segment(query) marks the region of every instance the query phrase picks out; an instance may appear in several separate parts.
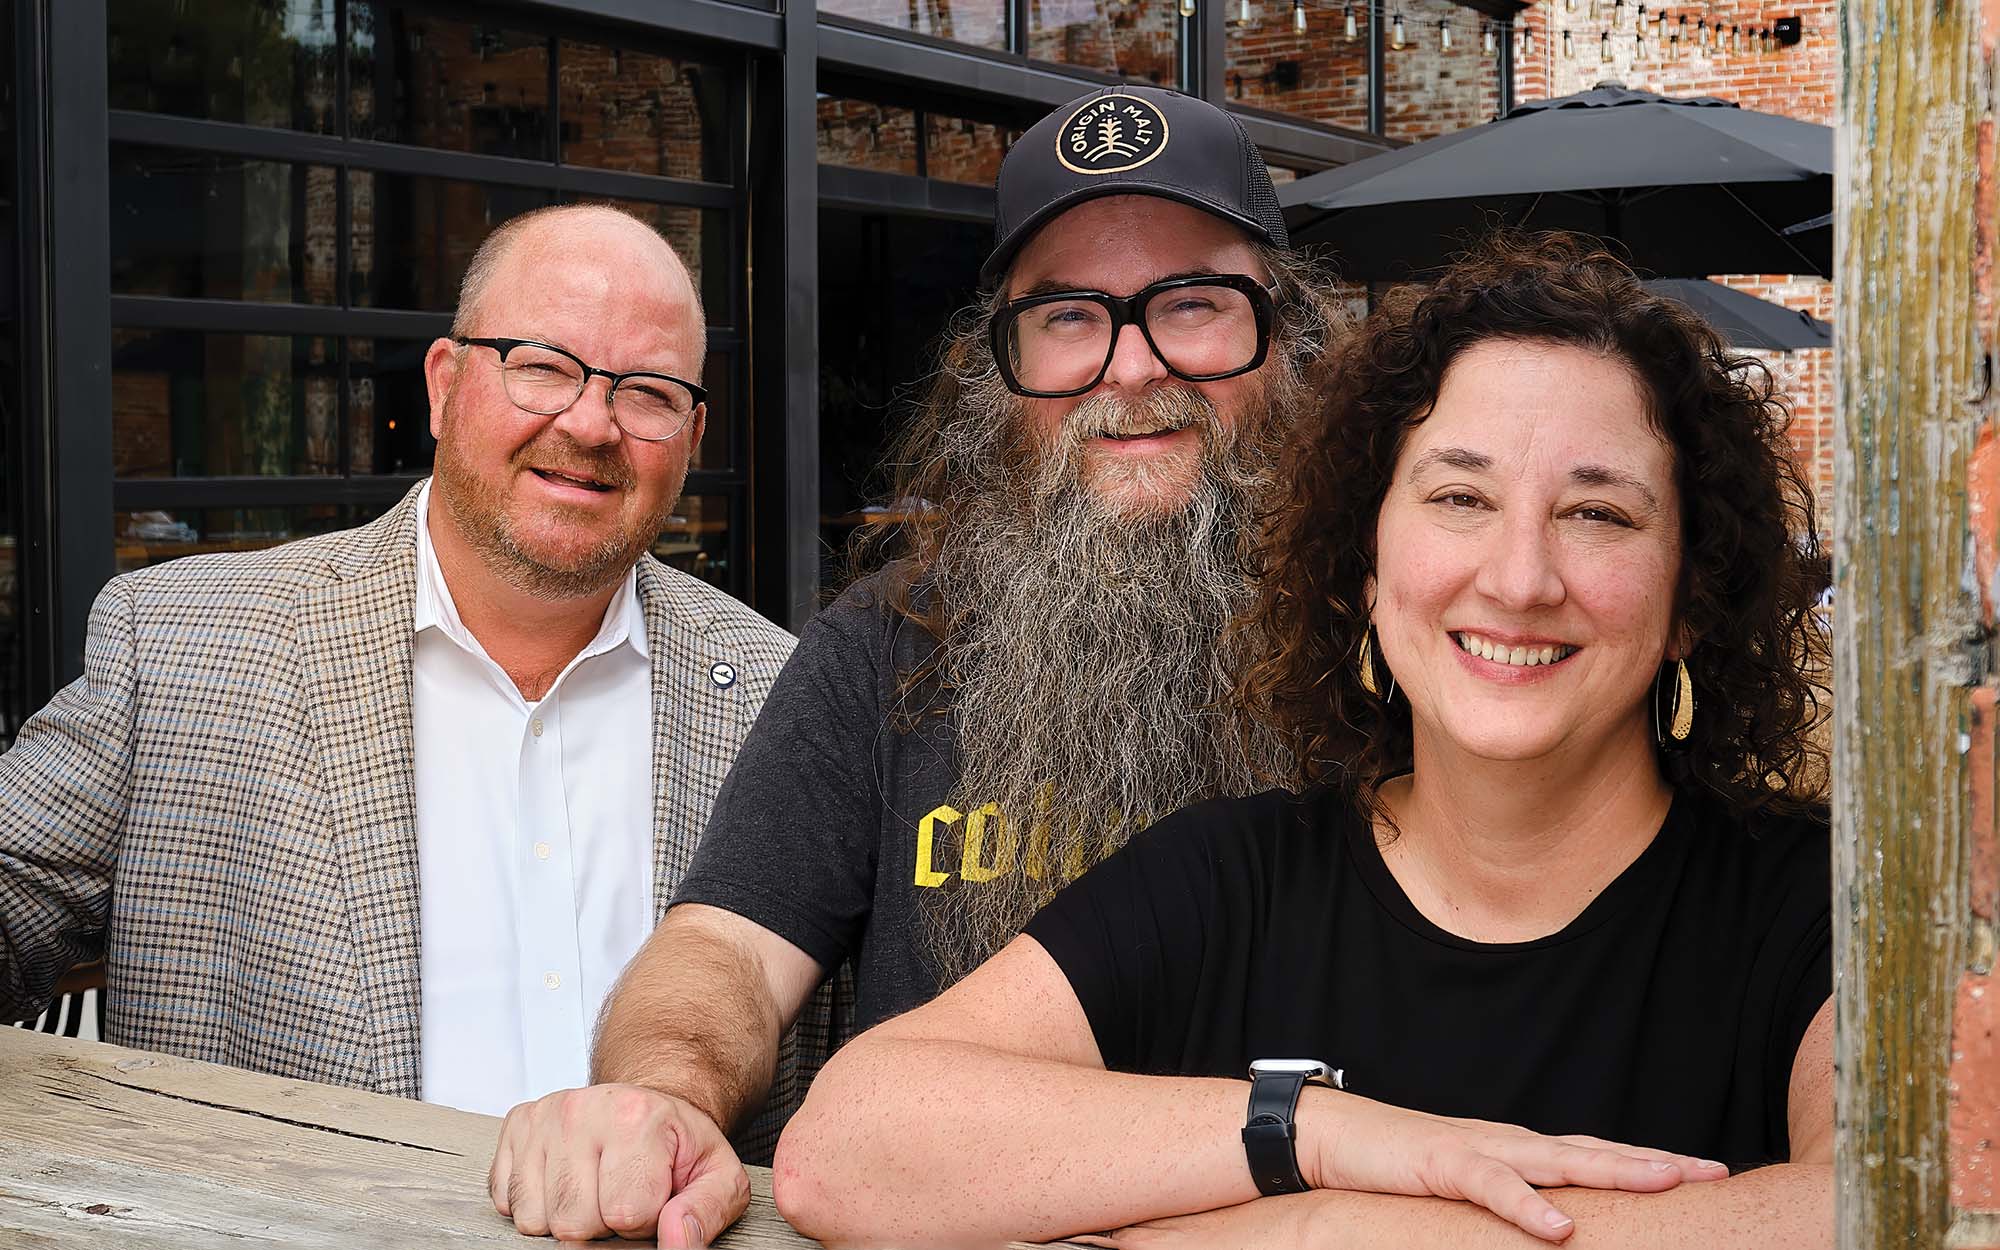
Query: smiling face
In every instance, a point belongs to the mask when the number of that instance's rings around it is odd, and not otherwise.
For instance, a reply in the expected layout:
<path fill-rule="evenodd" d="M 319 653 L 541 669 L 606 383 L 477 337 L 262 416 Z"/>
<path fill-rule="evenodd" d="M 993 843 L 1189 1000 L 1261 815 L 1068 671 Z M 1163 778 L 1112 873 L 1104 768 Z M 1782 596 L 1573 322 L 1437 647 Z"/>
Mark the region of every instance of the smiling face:
<path fill-rule="evenodd" d="M 1248 414 L 1267 402 L 1263 375 L 1271 366 L 1217 382 L 1189 383 L 1173 377 L 1155 356 L 1137 325 L 1122 328 L 1103 380 L 1086 395 L 1059 399 L 1020 399 L 1027 436 L 1044 455 L 1066 438 L 1079 440 L 1085 485 L 1113 509 L 1136 514 L 1171 510 L 1184 504 L 1200 475 L 1207 406 L 1213 408 L 1213 434 L 1231 438 Z M 1004 290 L 1008 299 L 1061 290 L 1093 290 L 1124 297 L 1163 279 L 1197 274 L 1242 273 L 1267 284 L 1271 279 L 1245 232 L 1208 213 L 1157 197 L 1127 195 L 1091 200 L 1058 216 L 1024 246 L 1008 272 Z"/>
<path fill-rule="evenodd" d="M 684 430 L 660 443 L 630 438 L 611 420 L 606 379 L 593 377 L 576 403 L 554 417 L 525 412 L 508 398 L 495 349 L 437 342 L 426 357 L 433 435 L 438 439 L 433 499 L 486 568 L 517 588 L 550 598 L 585 597 L 621 576 L 659 534 L 679 497 L 691 451 L 701 437 L 706 411 L 699 406 Z M 468 320 L 468 337 L 529 338 L 565 348 L 592 366 L 621 373 L 646 369 L 698 381 L 703 364 L 704 326 L 689 275 L 664 241 L 642 224 L 609 210 L 580 209 L 537 217 L 504 252 Z"/>
<path fill-rule="evenodd" d="M 1433 412 L 1410 431 L 1377 520 L 1373 618 L 1386 664 L 1410 703 L 1417 759 L 1539 760 L 1570 750 L 1650 749 L 1650 688 L 1661 662 L 1678 656 L 1673 618 L 1681 561 L 1681 525 L 1672 451 L 1649 421 L 1640 382 L 1622 361 L 1574 346 L 1490 339 L 1466 349 L 1446 371 Z"/>

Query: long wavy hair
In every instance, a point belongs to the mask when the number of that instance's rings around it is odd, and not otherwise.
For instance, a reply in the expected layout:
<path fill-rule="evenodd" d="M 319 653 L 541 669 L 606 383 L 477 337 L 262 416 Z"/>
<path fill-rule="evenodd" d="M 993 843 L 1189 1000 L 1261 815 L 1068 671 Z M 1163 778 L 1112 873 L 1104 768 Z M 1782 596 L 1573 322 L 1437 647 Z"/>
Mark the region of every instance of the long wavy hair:
<path fill-rule="evenodd" d="M 1283 735 L 1308 782 L 1332 784 L 1379 818 L 1378 784 L 1412 767 L 1411 717 L 1407 700 L 1372 696 L 1360 683 L 1359 656 L 1370 625 L 1364 589 L 1375 568 L 1376 522 L 1408 435 L 1431 412 L 1448 369 L 1470 346 L 1492 340 L 1547 342 L 1598 352 L 1626 363 L 1641 382 L 1652 424 L 1672 449 L 1682 517 L 1682 571 L 1675 604 L 1693 647 L 1686 660 L 1699 706 L 1688 741 L 1659 751 L 1667 778 L 1713 791 L 1736 813 L 1816 806 L 1827 761 L 1812 731 L 1826 710 L 1826 636 L 1814 611 L 1821 561 L 1811 492 L 1797 472 L 1786 436 L 1791 413 L 1760 361 L 1732 354 L 1713 328 L 1682 304 L 1649 293 L 1622 260 L 1574 235 L 1501 232 L 1425 285 L 1396 288 L 1341 349 L 1319 419 L 1301 425 L 1284 454 L 1280 493 L 1265 521 L 1252 563 L 1259 591 L 1245 619 L 1273 643 L 1268 653 L 1244 670 L 1239 692 L 1252 712 Z"/>
<path fill-rule="evenodd" d="M 997 422 L 1019 405 L 1001 380 L 990 347 L 988 328 L 1005 303 L 1003 283 L 955 315 L 938 348 L 936 362 L 885 461 L 894 523 L 863 526 L 852 535 L 847 552 L 849 581 L 885 569 L 885 594 L 892 609 L 925 629 L 941 646 L 930 661 L 902 677 L 898 722 L 907 728 L 913 716 L 942 711 L 936 692 L 945 653 L 961 635 L 974 604 L 947 603 L 930 591 L 929 577 L 986 474 L 953 458 L 945 431 L 969 406 L 990 407 Z M 1352 326 L 1347 289 L 1331 271 L 1299 253 L 1258 244 L 1253 251 L 1271 276 L 1275 314 L 1266 369 L 1279 371 L 1296 385 L 1315 385 L 1334 345 Z M 1025 437 L 1012 451 L 1024 473 L 1034 457 Z M 1272 430 L 1274 445 L 1287 432 Z"/>

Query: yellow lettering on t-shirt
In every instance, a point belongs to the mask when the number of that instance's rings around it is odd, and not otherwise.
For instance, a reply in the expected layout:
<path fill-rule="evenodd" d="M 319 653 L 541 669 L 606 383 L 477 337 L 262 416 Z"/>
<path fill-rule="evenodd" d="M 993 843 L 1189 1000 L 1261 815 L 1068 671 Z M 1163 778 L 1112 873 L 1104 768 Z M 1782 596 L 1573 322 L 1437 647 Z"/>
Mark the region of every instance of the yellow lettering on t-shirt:
<path fill-rule="evenodd" d="M 962 814 L 948 805 L 940 805 L 921 819 L 918 828 L 914 884 L 919 887 L 940 887 L 950 878 L 951 873 L 936 871 L 933 866 L 933 856 L 936 827 L 939 823 L 954 825 L 962 818 Z"/>
<path fill-rule="evenodd" d="M 960 874 L 967 883 L 980 883 L 992 880 L 1011 870 L 1013 866 L 1017 836 L 1014 828 L 995 802 L 988 802 L 967 816 Z M 980 864 L 988 823 L 994 827 L 994 856 L 991 864 Z"/>

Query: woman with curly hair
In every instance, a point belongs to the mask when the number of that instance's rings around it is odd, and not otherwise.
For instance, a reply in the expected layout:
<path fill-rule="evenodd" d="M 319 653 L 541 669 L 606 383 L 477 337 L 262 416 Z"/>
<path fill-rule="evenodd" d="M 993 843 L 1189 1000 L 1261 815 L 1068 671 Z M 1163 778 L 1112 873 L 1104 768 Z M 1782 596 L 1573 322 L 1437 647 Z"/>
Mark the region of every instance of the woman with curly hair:
<path fill-rule="evenodd" d="M 1117 1244 L 1500 1245 L 1571 1237 L 1580 1245 L 1797 1246 L 1831 1243 L 1832 1131 L 1828 825 L 1811 792 L 1824 641 L 1812 612 L 1813 508 L 1784 441 L 1786 415 L 1765 374 L 1681 305 L 1650 295 L 1620 261 L 1571 237 L 1507 235 L 1490 242 L 1426 287 L 1394 291 L 1346 347 L 1323 414 L 1287 450 L 1286 497 L 1268 520 L 1252 622 L 1274 646 L 1242 675 L 1243 696 L 1300 760 L 1304 790 L 1205 803 L 1175 814 L 1065 890 L 1005 950 L 942 998 L 859 1039 L 827 1067 L 780 1147 L 778 1184 L 823 1237 L 1051 1235 L 1114 1227 Z M 1441 1137 L 1439 1150 L 1486 1153 L 1492 1184 L 1452 1199 L 1427 1182 L 1439 1159 L 1370 1137 L 1366 1109 L 1391 1106 L 1437 1116 L 1441 1131 L 1487 1121 L 1485 1138 Z M 1638 1143 L 1658 1182 L 1553 1175 L 1516 1151 L 1531 1129 L 1601 1153 L 1605 1139 Z"/>

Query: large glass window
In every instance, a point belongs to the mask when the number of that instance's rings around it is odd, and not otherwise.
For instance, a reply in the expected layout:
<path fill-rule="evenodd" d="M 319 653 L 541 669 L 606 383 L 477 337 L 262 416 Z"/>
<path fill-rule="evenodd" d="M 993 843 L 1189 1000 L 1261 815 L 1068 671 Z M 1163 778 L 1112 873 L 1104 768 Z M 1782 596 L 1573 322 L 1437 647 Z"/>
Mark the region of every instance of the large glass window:
<path fill-rule="evenodd" d="M 613 204 L 650 222 L 683 256 L 701 292 L 711 331 L 709 424 L 694 458 L 698 489 L 662 537 L 662 559 L 741 591 L 748 420 L 733 407 L 743 396 L 741 193 L 729 183 L 739 162 L 744 75 L 740 66 L 582 29 L 533 29 L 531 17 L 492 21 L 482 6 L 374 0 L 110 0 L 114 530 L 121 569 L 195 552 L 256 547 L 365 520 L 394 502 L 434 461 L 423 357 L 448 324 L 468 262 L 496 226 L 534 208 L 575 199 Z M 214 127 L 215 120 L 314 133 L 289 160 L 291 143 Z M 429 173 L 428 152 L 451 153 L 450 168 Z M 0 589 L 9 577 L 9 552 L 0 552 Z"/>
<path fill-rule="evenodd" d="M 1364 132 L 1368 127 L 1371 0 L 1333 6 L 1318 0 L 1300 7 L 1288 0 L 1231 0 L 1226 36 L 1225 87 L 1228 102 L 1290 114 L 1307 120 Z"/>
<path fill-rule="evenodd" d="M 1029 6 L 1027 54 L 1037 59 L 1092 68 L 1170 87 L 1178 82 L 1178 50 L 1181 27 L 1178 0 L 1038 0 Z"/>
<path fill-rule="evenodd" d="M 1007 0 L 818 0 L 818 12 L 870 21 L 917 33 L 993 49 L 1004 49 L 1007 45 Z"/>
<path fill-rule="evenodd" d="M 114 0 L 106 5 L 111 107 L 323 133 L 337 128 L 336 0 Z"/>
<path fill-rule="evenodd" d="M 910 109 L 822 94 L 817 101 L 817 160 L 823 164 L 910 175 L 921 172 L 916 113 Z"/>

